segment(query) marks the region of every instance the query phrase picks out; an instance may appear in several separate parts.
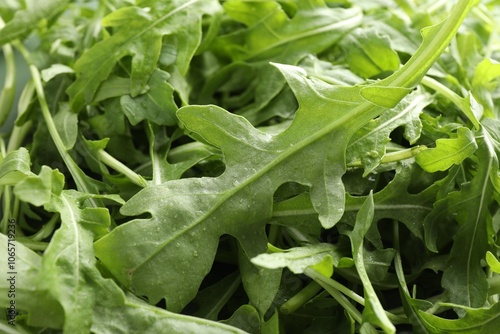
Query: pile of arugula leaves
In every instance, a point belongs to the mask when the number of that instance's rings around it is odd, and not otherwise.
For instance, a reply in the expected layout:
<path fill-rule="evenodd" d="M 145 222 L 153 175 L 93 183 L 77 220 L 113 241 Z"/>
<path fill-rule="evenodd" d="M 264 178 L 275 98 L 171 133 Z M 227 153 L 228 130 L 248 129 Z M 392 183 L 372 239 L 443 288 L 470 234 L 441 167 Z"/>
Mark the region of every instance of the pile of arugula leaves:
<path fill-rule="evenodd" d="M 34 1 L 13 0 L 0 2 L 0 41 L 4 73 L 0 101 L 0 194 L 1 198 L 0 257 L 0 330 L 5 333 L 416 333 L 494 333 L 500 325 L 500 213 L 500 25 L 500 1 L 348 0 L 54 0 Z M 30 79 L 20 87 L 15 83 L 29 74 Z"/>

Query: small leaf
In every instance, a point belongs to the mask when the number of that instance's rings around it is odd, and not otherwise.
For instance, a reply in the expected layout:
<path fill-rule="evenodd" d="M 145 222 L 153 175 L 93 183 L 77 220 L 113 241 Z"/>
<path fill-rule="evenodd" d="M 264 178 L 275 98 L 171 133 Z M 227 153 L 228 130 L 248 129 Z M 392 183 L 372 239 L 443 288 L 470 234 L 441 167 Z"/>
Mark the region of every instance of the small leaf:
<path fill-rule="evenodd" d="M 459 307 L 464 311 L 465 315 L 461 318 L 456 320 L 444 319 L 422 311 L 418 311 L 421 318 L 431 333 L 457 333 L 480 334 L 484 334 L 495 333 L 498 329 L 500 325 L 500 303 L 496 303 L 491 308 L 469 308 L 452 304 L 445 304 L 442 306 Z"/>
<path fill-rule="evenodd" d="M 369 78 L 380 74 L 384 72 L 395 71 L 400 67 L 400 61 L 398 55 L 391 47 L 390 39 L 386 36 L 382 36 L 376 31 L 365 28 L 358 28 L 348 35 L 348 36 L 342 45 L 345 49 L 347 62 L 351 70 L 362 77 Z"/>
<path fill-rule="evenodd" d="M 66 150 L 70 150 L 75 144 L 77 139 L 78 133 L 78 115 L 70 110 L 67 104 L 64 104 L 59 110 L 57 114 L 53 118 L 55 124 L 58 132 Z"/>
<path fill-rule="evenodd" d="M 41 76 L 44 82 L 48 82 L 58 75 L 66 73 L 74 73 L 74 71 L 72 68 L 62 64 L 52 64 L 50 67 L 41 71 Z"/>
<path fill-rule="evenodd" d="M 168 73 L 157 69 L 152 75 L 148 83 L 150 89 L 143 94 L 135 97 L 129 95 L 125 95 L 121 97 L 120 101 L 123 111 L 133 126 L 144 120 L 148 120 L 159 125 L 175 125 L 177 121 L 175 114 L 176 110 L 178 109 L 173 97 L 174 89 L 167 81 L 170 76 Z"/>
<path fill-rule="evenodd" d="M 0 165 L 0 185 L 13 185 L 24 179 L 27 176 L 33 175 L 30 169 L 31 162 L 30 157 L 28 150 L 22 147 L 17 150 L 9 152 L 3 159 Z"/>
<path fill-rule="evenodd" d="M 287 268 L 296 274 L 302 274 L 308 267 L 316 265 L 326 259 L 335 266 L 340 260 L 341 256 L 333 245 L 324 243 L 323 243 L 301 247 L 297 247 L 291 248 L 279 253 L 266 254 L 261 254 L 251 259 L 251 262 L 261 267 L 270 269 L 283 268 Z M 326 277 L 332 276 L 331 274 Z"/>
<path fill-rule="evenodd" d="M 498 274 L 500 274 L 500 262 L 489 250 L 486 254 L 486 260 L 488 265 L 492 271 Z"/>
<path fill-rule="evenodd" d="M 448 139 L 438 139 L 436 142 L 436 148 L 421 151 L 416 157 L 416 161 L 422 168 L 428 172 L 444 171 L 450 168 L 454 164 L 459 164 L 474 153 L 478 147 L 473 134 L 468 128 L 462 127 L 457 130 L 457 137 Z"/>

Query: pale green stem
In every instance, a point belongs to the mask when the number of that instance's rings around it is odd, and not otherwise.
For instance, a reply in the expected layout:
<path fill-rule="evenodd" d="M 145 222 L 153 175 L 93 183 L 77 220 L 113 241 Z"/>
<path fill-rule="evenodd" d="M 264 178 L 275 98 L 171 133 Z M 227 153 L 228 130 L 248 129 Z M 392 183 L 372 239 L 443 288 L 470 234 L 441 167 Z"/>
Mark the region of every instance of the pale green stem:
<path fill-rule="evenodd" d="M 98 150 L 98 156 L 101 161 L 105 164 L 127 177 L 131 182 L 141 187 L 147 187 L 148 183 L 143 177 L 136 173 L 105 151 L 101 149 L 102 150 Z"/>
<path fill-rule="evenodd" d="M 355 321 L 361 324 L 362 322 L 362 316 L 359 310 L 357 310 L 355 306 L 341 293 L 330 285 L 329 279 L 324 276 L 313 269 L 307 268 L 304 273 L 309 277 L 315 281 L 325 289 L 347 312 Z"/>
<path fill-rule="evenodd" d="M 5 59 L 6 69 L 4 85 L 2 90 L 0 94 L 0 126 L 4 124 L 10 113 L 15 96 L 16 73 L 15 60 L 13 50 L 10 44 L 5 44 L 2 48 L 3 54 Z M 0 29 L 4 26 L 4 22 L 0 16 Z"/>
<path fill-rule="evenodd" d="M 318 282 L 313 281 L 286 302 L 280 307 L 280 311 L 284 314 L 291 314 L 293 313 L 319 293 L 322 289 L 322 286 L 317 283 Z"/>
<path fill-rule="evenodd" d="M 22 44 L 16 41 L 13 43 L 23 56 L 28 64 L 39 102 L 44 120 L 45 120 L 48 130 L 59 153 L 74 180 L 79 191 L 91 194 L 92 192 L 84 178 L 84 174 L 79 171 L 77 165 L 68 153 L 61 139 L 54 122 L 47 103 L 39 70 L 35 65 L 31 64 L 28 50 Z M 94 199 L 90 198 L 89 200 L 93 207 L 98 207 Z"/>
<path fill-rule="evenodd" d="M 417 146 L 410 148 L 401 150 L 394 152 L 386 153 L 382 158 L 380 162 L 381 164 L 390 163 L 407 159 L 411 158 L 415 156 L 420 152 L 427 149 L 426 145 Z M 363 167 L 364 165 L 360 160 L 356 160 L 346 165 L 349 167 Z"/>

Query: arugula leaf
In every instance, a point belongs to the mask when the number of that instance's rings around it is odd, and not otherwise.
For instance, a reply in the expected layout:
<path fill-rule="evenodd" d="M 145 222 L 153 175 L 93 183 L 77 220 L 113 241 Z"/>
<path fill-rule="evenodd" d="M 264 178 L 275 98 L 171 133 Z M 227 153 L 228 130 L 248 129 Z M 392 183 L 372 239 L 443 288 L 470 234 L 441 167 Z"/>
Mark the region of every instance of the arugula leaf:
<path fill-rule="evenodd" d="M 436 141 L 436 148 L 434 148 L 422 151 L 416 156 L 416 161 L 423 169 L 429 172 L 444 171 L 450 168 L 454 164 L 458 164 L 473 154 L 477 148 L 477 144 L 475 140 L 474 135 L 468 128 L 463 127 L 458 129 L 457 128 L 456 138 L 444 139 L 440 139 Z"/>
<path fill-rule="evenodd" d="M 290 127 L 275 136 L 259 132 L 244 118 L 231 114 L 216 106 L 190 106 L 181 108 L 176 114 L 188 131 L 195 133 L 224 152 L 226 171 L 218 178 L 176 180 L 142 190 L 122 207 L 121 214 L 133 216 L 148 212 L 152 218 L 134 220 L 118 227 L 95 243 L 96 254 L 120 282 L 140 295 L 146 295 L 152 304 L 165 297 L 168 309 L 179 311 L 194 297 L 201 282 L 211 267 L 219 237 L 226 233 L 237 238 L 249 258 L 264 252 L 265 246 L 264 224 L 271 217 L 272 195 L 279 185 L 291 181 L 310 186 L 310 198 L 324 228 L 333 227 L 343 214 L 345 197 L 341 178 L 345 171 L 345 149 L 353 132 L 388 108 L 394 107 L 425 72 L 432 63 L 428 57 L 436 58 L 444 48 L 441 43 L 450 39 L 458 25 L 456 19 L 464 15 L 462 10 L 470 8 L 470 3 L 462 3 L 442 26 L 427 31 L 422 47 L 410 61 L 392 76 L 374 85 L 347 87 L 336 87 L 308 76 L 304 70 L 290 65 L 274 65 L 281 71 L 297 98 L 300 107 Z M 308 161 L 312 169 L 305 170 L 297 161 Z M 178 283 L 178 274 L 183 276 L 182 282 Z M 159 285 L 157 277 L 163 277 Z M 396 82 L 405 86 L 394 86 Z M 168 270 L 163 269 L 170 262 Z M 148 242 L 142 241 L 145 235 Z"/>
<path fill-rule="evenodd" d="M 130 83 L 131 96 L 135 97 L 144 89 L 155 70 L 161 51 L 161 42 L 164 35 L 172 36 L 172 42 L 175 46 L 177 55 L 175 63 L 182 74 L 186 73 L 189 62 L 201 42 L 201 16 L 206 15 L 216 15 L 219 10 L 218 2 L 213 0 L 205 1 L 198 0 L 162 2 L 144 0 L 140 2 L 141 7 L 132 6 L 119 9 L 105 17 L 102 22 L 103 26 L 113 28 L 115 33 L 108 38 L 97 43 L 80 57 L 75 64 L 74 68 L 78 76 L 76 81 L 67 89 L 70 99 L 71 108 L 76 111 L 80 111 L 85 103 L 92 102 L 100 83 L 106 79 L 112 71 L 117 62 L 126 56 L 132 56 L 132 61 Z M 148 49 L 147 56 L 142 52 Z"/>
<path fill-rule="evenodd" d="M 37 2 L 28 2 L 26 7 L 16 12 L 13 17 L 0 31 L 0 45 L 3 45 L 16 39 L 23 38 L 33 30 L 36 29 L 38 24 L 42 21 L 50 21 L 55 16 L 62 12 L 65 9 L 69 2 L 68 0 L 47 0 L 49 1 Z"/>
<path fill-rule="evenodd" d="M 9 246 L 9 258 L 0 256 L 4 270 L 15 263 L 18 274 L 0 282 L 0 305 L 13 308 L 12 283 L 15 279 L 17 317 L 0 320 L 1 332 L 150 333 L 274 333 L 366 333 L 411 331 L 425 333 L 493 331 L 498 321 L 498 240 L 500 216 L 498 43 L 495 24 L 499 8 L 497 1 L 459 0 L 452 2 L 276 0 L 179 1 L 117 0 L 77 2 L 8 0 L 0 3 L 0 37 L 4 53 L 0 60 L 1 103 L 0 168 L 0 245 Z"/>

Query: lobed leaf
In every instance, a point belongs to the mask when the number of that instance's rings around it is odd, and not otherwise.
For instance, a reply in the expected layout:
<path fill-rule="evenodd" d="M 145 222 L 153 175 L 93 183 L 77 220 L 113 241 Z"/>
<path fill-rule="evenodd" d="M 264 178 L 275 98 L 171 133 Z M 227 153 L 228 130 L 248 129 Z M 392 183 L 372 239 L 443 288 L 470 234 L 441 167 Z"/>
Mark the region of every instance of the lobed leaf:
<path fill-rule="evenodd" d="M 130 78 L 130 89 L 132 97 L 137 96 L 146 86 L 157 65 L 161 51 L 162 38 L 169 35 L 176 48 L 177 55 L 175 64 L 182 74 L 186 73 L 189 62 L 200 44 L 202 35 L 201 26 L 202 15 L 216 15 L 220 9 L 218 2 L 214 0 L 198 0 L 161 2 L 149 0 L 139 2 L 140 7 L 133 6 L 120 8 L 103 19 L 102 24 L 106 27 L 112 27 L 114 32 L 110 37 L 95 44 L 80 57 L 75 64 L 74 68 L 78 79 L 66 90 L 70 96 L 71 108 L 75 111 L 81 110 L 84 105 L 92 102 L 99 86 L 111 73 L 117 63 L 126 56 L 132 57 L 132 62 Z"/>
<path fill-rule="evenodd" d="M 457 130 L 457 137 L 448 139 L 438 139 L 436 142 L 436 148 L 434 148 L 422 151 L 416 156 L 416 161 L 422 168 L 428 172 L 444 171 L 450 168 L 454 164 L 459 164 L 474 153 L 478 147 L 472 131 L 467 128 L 463 127 L 458 129 Z"/>

